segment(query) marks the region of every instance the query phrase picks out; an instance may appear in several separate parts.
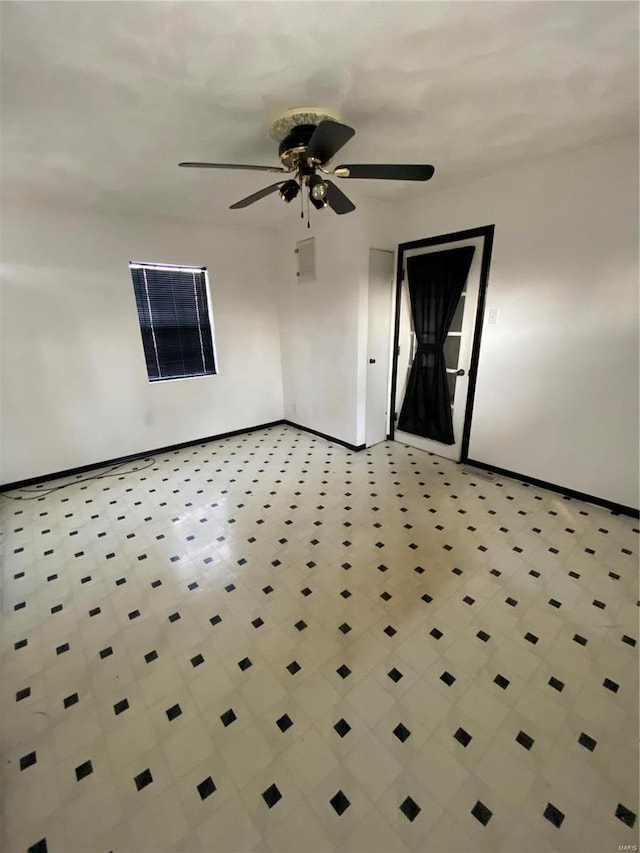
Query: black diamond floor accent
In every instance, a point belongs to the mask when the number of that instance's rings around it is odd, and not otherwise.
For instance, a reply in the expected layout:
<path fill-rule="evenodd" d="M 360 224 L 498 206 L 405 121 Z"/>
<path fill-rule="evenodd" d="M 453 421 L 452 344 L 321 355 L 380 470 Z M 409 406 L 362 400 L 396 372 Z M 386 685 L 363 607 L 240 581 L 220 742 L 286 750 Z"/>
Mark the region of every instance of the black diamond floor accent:
<path fill-rule="evenodd" d="M 408 796 L 399 807 L 400 810 L 410 822 L 413 822 L 421 810 L 421 809 L 413 799 L 409 796 Z"/>
<path fill-rule="evenodd" d="M 229 709 L 222 714 L 220 718 L 224 726 L 227 727 L 237 719 L 237 717 L 233 709 Z"/>
<path fill-rule="evenodd" d="M 212 616 L 209 620 L 212 626 L 214 626 L 222 621 L 221 617 L 218 615 Z"/>
<path fill-rule="evenodd" d="M 594 750 L 598 742 L 588 735 L 582 731 L 578 739 L 578 743 L 583 746 L 590 751 Z"/>
<path fill-rule="evenodd" d="M 603 682 L 603 686 L 612 692 L 617 693 L 620 685 L 608 678 L 605 678 Z"/>
<path fill-rule="evenodd" d="M 203 801 L 208 797 L 215 792 L 216 788 L 212 778 L 209 776 L 197 785 L 197 789 L 200 796 Z"/>
<path fill-rule="evenodd" d="M 144 655 L 146 663 L 150 663 L 158 658 L 158 654 L 157 651 L 153 650 Z"/>
<path fill-rule="evenodd" d="M 393 734 L 403 743 L 409 738 L 411 734 L 410 730 L 401 723 L 399 723 L 393 731 Z"/>
<path fill-rule="evenodd" d="M 179 704 L 175 704 L 166 710 L 166 715 L 169 721 L 172 721 L 182 714 L 182 711 Z"/>
<path fill-rule="evenodd" d="M 339 626 L 339 629 L 342 633 L 346 635 L 348 633 L 352 630 L 350 624 L 349 626 L 346 622 Z"/>
<path fill-rule="evenodd" d="M 510 682 L 510 681 L 500 674 L 498 674 L 494 679 L 494 683 L 503 689 L 507 688 Z"/>
<path fill-rule="evenodd" d="M 265 790 L 262 794 L 263 799 L 269 808 L 271 808 L 277 804 L 278 801 L 282 799 L 282 795 L 275 783 L 274 783 Z"/>
<path fill-rule="evenodd" d="M 335 731 L 339 734 L 342 739 L 351 729 L 351 727 L 344 718 L 341 718 L 334 726 Z"/>
<path fill-rule="evenodd" d="M 459 727 L 453 736 L 465 749 L 472 739 L 472 736 L 463 729 L 464 728 Z"/>
<path fill-rule="evenodd" d="M 246 657 L 239 661 L 238 664 L 239 668 L 243 671 L 244 671 L 251 667 L 252 663 L 248 657 Z"/>
<path fill-rule="evenodd" d="M 256 629 L 260 627 L 264 624 L 263 620 L 259 617 L 255 619 L 251 623 Z"/>
<path fill-rule="evenodd" d="M 445 670 L 439 678 L 448 686 L 450 686 L 455 682 L 456 678 L 451 674 Z"/>
<path fill-rule="evenodd" d="M 298 662 L 294 660 L 291 663 L 287 665 L 286 669 L 290 672 L 291 675 L 294 675 L 302 669 L 302 668 Z"/>
<path fill-rule="evenodd" d="M 287 714 L 285 714 L 277 720 L 276 719 L 276 724 L 283 733 L 287 731 L 293 724 L 293 722 Z"/>
<path fill-rule="evenodd" d="M 42 838 L 34 844 L 27 849 L 27 853 L 48 853 L 48 850 L 46 838 Z"/>
<path fill-rule="evenodd" d="M 564 689 L 564 683 L 555 677 L 551 677 L 548 683 L 550 686 L 560 692 Z"/>
<path fill-rule="evenodd" d="M 133 778 L 138 792 L 153 782 L 153 778 L 150 769 L 146 769 Z"/>
<path fill-rule="evenodd" d="M 75 768 L 75 770 L 77 781 L 80 781 L 84 778 L 89 775 L 93 772 L 92 762 L 89 760 Z"/>
<path fill-rule="evenodd" d="M 65 709 L 71 707 L 79 701 L 78 693 L 75 693 L 68 696 L 63 699 L 63 704 Z"/>
<path fill-rule="evenodd" d="M 337 674 L 339 674 L 342 679 L 346 679 L 351 673 L 351 670 L 347 666 L 343 664 L 336 670 Z"/>
<path fill-rule="evenodd" d="M 16 703 L 24 699 L 29 697 L 31 693 L 30 687 L 26 687 L 16 692 Z"/>
<path fill-rule="evenodd" d="M 130 707 L 127 698 L 126 698 L 116 703 L 113 707 L 115 715 L 119 715 Z"/>
<path fill-rule="evenodd" d="M 307 623 L 304 622 L 304 620 L 300 620 L 293 626 L 300 632 L 307 628 Z"/>
<path fill-rule="evenodd" d="M 552 804 L 548 803 L 543 814 L 544 817 L 551 823 L 558 828 L 560 827 L 564 819 L 565 815 L 556 807 Z"/>
<path fill-rule="evenodd" d="M 19 761 L 20 769 L 21 771 L 26 769 L 36 763 L 37 759 L 35 750 L 21 757 Z"/>
<path fill-rule="evenodd" d="M 340 816 L 350 807 L 350 802 L 344 793 L 340 789 L 329 802 L 339 816 Z"/>
<path fill-rule="evenodd" d="M 616 808 L 615 815 L 617 818 L 628 826 L 632 828 L 635 824 L 637 816 L 635 813 L 625 806 L 623 804 L 619 803 Z"/>
<path fill-rule="evenodd" d="M 523 731 L 520 731 L 514 740 L 518 743 L 526 749 L 526 750 L 530 750 L 535 741 L 528 734 Z"/>
<path fill-rule="evenodd" d="M 399 670 L 394 667 L 387 674 L 390 679 L 397 683 L 402 677 L 403 679 L 403 674 Z"/>
<path fill-rule="evenodd" d="M 477 801 L 470 813 L 484 826 L 487 825 L 493 814 L 489 808 L 480 801 Z"/>

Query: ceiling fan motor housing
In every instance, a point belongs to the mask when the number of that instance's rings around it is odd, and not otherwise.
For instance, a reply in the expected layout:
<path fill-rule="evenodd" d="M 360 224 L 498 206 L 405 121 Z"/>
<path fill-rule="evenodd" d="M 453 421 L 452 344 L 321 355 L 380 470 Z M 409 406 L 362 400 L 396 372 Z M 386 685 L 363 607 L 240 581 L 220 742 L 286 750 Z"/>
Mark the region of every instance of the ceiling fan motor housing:
<path fill-rule="evenodd" d="M 303 174 L 308 169 L 309 174 L 313 173 L 313 168 L 307 166 L 304 160 L 303 155 L 312 136 L 316 129 L 316 125 L 297 125 L 283 138 L 279 145 L 278 151 L 281 161 L 286 168 L 292 169 L 299 166 Z"/>

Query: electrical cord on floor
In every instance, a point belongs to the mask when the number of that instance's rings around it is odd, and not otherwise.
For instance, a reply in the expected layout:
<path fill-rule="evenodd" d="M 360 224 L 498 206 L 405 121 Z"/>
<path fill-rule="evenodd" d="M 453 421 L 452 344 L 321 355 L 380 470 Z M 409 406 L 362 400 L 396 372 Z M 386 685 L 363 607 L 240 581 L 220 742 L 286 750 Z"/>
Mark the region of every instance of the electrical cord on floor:
<path fill-rule="evenodd" d="M 77 484 L 114 476 L 123 476 L 145 470 L 155 464 L 155 458 L 145 457 L 145 460 L 150 459 L 147 464 L 141 467 L 123 471 L 119 469 L 128 462 L 123 462 L 111 467 L 107 472 L 79 479 L 44 490 L 34 489 L 17 489 L 16 491 L 23 492 L 34 496 L 28 497 L 21 495 L 10 495 L 0 491 L 0 497 L 7 499 L 19 501 L 25 501 L 36 500 L 42 497 L 46 497 L 58 491 Z"/>

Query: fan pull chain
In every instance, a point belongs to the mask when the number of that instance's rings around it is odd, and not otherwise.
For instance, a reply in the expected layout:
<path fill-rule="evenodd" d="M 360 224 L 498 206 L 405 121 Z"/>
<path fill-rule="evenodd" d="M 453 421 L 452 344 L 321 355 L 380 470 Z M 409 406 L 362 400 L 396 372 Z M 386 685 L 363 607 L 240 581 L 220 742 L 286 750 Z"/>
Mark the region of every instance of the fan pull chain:
<path fill-rule="evenodd" d="M 300 197 L 301 201 L 301 218 L 304 219 L 304 196 L 302 190 L 302 185 L 301 187 Z"/>
<path fill-rule="evenodd" d="M 310 209 L 309 196 L 307 196 L 307 228 L 310 229 Z"/>

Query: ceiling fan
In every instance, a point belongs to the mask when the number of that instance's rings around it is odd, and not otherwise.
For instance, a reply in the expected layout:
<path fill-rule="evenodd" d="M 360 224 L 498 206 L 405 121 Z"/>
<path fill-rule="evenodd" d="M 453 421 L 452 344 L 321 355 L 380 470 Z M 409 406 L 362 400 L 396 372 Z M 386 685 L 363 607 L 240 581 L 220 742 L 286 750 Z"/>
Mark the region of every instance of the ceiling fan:
<path fill-rule="evenodd" d="M 369 164 L 341 165 L 331 169 L 327 167 L 334 156 L 355 134 L 354 129 L 342 123 L 337 115 L 320 108 L 297 108 L 288 110 L 273 121 L 269 133 L 279 144 L 278 152 L 282 166 L 270 166 L 197 162 L 181 162 L 178 166 L 190 168 L 229 169 L 264 171 L 291 176 L 270 185 L 231 205 L 230 209 L 244 208 L 277 191 L 287 204 L 294 200 L 305 186 L 308 190 L 308 200 L 318 211 L 329 206 L 336 214 L 345 214 L 355 210 L 355 206 L 336 184 L 325 176 L 361 179 L 421 181 L 429 180 L 435 172 L 433 165 Z"/>

